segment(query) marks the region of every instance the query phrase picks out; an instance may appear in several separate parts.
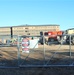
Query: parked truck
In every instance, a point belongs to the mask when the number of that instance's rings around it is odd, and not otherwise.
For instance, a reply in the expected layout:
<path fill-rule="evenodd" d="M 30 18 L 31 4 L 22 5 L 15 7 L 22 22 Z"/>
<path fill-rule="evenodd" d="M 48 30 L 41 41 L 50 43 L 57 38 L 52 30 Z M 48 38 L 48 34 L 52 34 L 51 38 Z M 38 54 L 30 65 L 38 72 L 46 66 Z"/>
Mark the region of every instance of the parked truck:
<path fill-rule="evenodd" d="M 62 38 L 66 36 L 65 41 L 67 44 L 70 44 L 70 35 L 71 37 L 71 44 L 73 44 L 74 46 L 74 28 L 70 28 L 72 29 L 68 29 L 65 31 L 53 31 L 43 32 L 45 33 L 41 32 L 40 35 L 41 33 L 41 39 L 40 37 L 41 42 L 40 40 L 41 44 L 45 44 L 43 42 L 43 33 L 44 35 L 44 42 L 47 44 L 53 42 L 51 43 L 55 43 L 56 42 L 61 44 L 63 42 L 62 39 Z M 64 35 L 64 36 L 63 37 L 63 35 Z"/>
<path fill-rule="evenodd" d="M 53 43 L 60 43 L 60 40 L 63 34 L 63 31 L 49 31 L 44 33 L 45 37 L 49 44 L 50 43 L 52 42 Z M 46 35 L 47 35 L 47 36 L 46 37 Z"/>
<path fill-rule="evenodd" d="M 56 43 L 54 42 L 60 43 L 60 40 L 63 34 L 63 31 L 49 31 L 47 32 L 42 33 L 41 31 L 41 39 L 40 40 L 41 44 L 45 44 L 43 42 L 43 37 L 42 37 L 44 33 L 44 41 L 47 45 L 48 44 L 52 42 Z"/>

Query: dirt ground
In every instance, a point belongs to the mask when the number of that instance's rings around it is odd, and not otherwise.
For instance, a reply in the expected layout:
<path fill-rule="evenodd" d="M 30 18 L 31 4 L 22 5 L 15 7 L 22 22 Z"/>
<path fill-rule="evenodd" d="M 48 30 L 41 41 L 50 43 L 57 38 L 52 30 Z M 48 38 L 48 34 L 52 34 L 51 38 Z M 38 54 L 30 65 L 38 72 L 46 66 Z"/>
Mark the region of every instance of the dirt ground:
<path fill-rule="evenodd" d="M 69 53 L 70 49 L 70 46 L 66 45 L 64 45 L 60 47 L 60 45 L 51 45 L 47 46 L 49 45 L 42 46 L 44 45 L 39 45 L 39 48 L 35 49 L 35 51 L 34 51 L 28 56 L 28 54 L 22 53 L 20 49 L 21 59 L 25 59 L 25 57 L 29 56 L 28 57 L 26 60 L 26 61 L 30 60 L 29 63 L 30 61 L 29 65 L 32 61 L 32 64 L 35 64 L 35 61 L 39 61 L 39 63 L 44 61 L 40 61 L 43 60 L 44 60 L 44 49 L 45 51 L 45 56 L 47 61 L 45 62 L 47 62 L 49 58 L 51 58 L 52 55 L 53 57 L 54 52 L 58 52 L 59 53 L 54 55 L 56 56 L 53 58 L 58 58 L 62 59 L 63 60 L 63 57 L 64 59 L 64 61 L 62 61 L 60 62 L 63 62 L 60 64 L 64 64 L 63 63 L 65 61 L 65 63 L 67 64 L 66 59 L 70 58 L 70 54 L 69 56 L 70 52 Z M 6 68 L 4 69 L 5 68 L 0 68 L 0 75 L 74 75 L 74 67 L 73 66 L 67 67 L 62 66 L 64 67 L 56 67 L 58 66 L 54 67 L 42 68 L 38 67 L 40 68 L 32 68 L 34 67 L 30 68 Z M 18 51 L 17 53 L 17 48 L 15 47 L 1 47 L 0 50 L 0 61 L 0 66 L 4 66 L 7 65 L 8 66 L 14 66 L 18 64 L 18 59 L 17 61 L 18 57 L 17 59 L 18 54 L 17 56 Z M 73 62 L 74 56 L 74 46 L 71 46 L 71 53 L 72 51 L 71 55 L 73 56 L 71 56 L 72 61 L 70 60 L 67 60 L 67 61 L 71 61 L 72 62 L 68 62 L 70 63 Z M 53 61 L 55 60 L 53 59 L 51 62 L 50 64 L 53 63 L 51 64 L 55 64 L 55 62 L 52 63 L 52 62 Z M 1 64 L 2 63 L 4 63 L 5 61 L 5 64 L 6 65 L 4 65 Z M 32 50 L 34 49 L 29 49 Z M 25 64 L 24 62 L 23 64 Z M 14 61 L 11 61 L 12 60 Z"/>
<path fill-rule="evenodd" d="M 27 68 L 13 69 L 0 69 L 0 75 L 74 75 L 74 67 L 50 67 L 48 68 Z"/>

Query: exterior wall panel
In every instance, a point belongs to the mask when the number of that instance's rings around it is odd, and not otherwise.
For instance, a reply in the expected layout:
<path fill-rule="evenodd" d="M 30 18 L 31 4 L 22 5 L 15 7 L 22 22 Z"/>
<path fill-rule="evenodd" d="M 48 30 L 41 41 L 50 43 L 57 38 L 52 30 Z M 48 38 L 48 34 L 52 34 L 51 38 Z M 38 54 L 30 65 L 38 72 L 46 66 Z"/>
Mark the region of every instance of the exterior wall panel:
<path fill-rule="evenodd" d="M 28 35 L 32 36 L 36 35 L 40 35 L 40 32 L 43 31 L 43 32 L 50 31 L 59 31 L 60 30 L 60 26 L 58 25 L 25 25 L 21 26 L 14 26 L 12 27 L 13 35 Z M 0 30 L 0 36 L 1 34 L 4 35 L 11 35 L 11 32 L 10 27 L 1 27 Z"/>

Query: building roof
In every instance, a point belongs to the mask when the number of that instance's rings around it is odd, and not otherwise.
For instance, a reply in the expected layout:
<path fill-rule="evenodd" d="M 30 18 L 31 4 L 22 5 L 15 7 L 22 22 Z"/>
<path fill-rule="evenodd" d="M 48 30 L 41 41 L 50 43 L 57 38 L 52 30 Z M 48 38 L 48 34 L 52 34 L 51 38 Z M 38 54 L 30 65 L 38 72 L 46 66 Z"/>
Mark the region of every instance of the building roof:
<path fill-rule="evenodd" d="M 11 26 L 0 27 L 1 28 L 6 28 L 15 27 L 19 27 L 28 26 L 26 27 L 33 26 L 59 26 L 61 25 L 54 24 L 50 24 L 38 25 L 31 25 L 25 24 L 27 25 L 23 25 Z"/>
<path fill-rule="evenodd" d="M 74 28 L 69 28 L 71 29 L 66 29 L 69 30 L 74 30 Z"/>
<path fill-rule="evenodd" d="M 6 27 L 0 27 L 1 28 L 11 28 L 8 26 L 4 26 Z"/>
<path fill-rule="evenodd" d="M 46 25 L 48 24 L 42 25 L 31 25 L 25 24 L 27 25 L 23 25 L 13 26 L 11 27 L 19 27 L 28 26 L 26 27 L 31 26 L 61 26 L 56 24 L 52 24 Z"/>

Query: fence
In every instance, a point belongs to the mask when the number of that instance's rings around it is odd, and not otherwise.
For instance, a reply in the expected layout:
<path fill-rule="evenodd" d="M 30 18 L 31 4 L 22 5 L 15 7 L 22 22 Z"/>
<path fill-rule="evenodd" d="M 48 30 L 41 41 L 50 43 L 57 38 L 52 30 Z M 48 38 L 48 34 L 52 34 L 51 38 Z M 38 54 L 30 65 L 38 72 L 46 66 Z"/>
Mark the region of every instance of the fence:
<path fill-rule="evenodd" d="M 17 43 L 18 36 L 16 36 L 16 35 L 12 37 L 15 39 L 12 39 L 10 35 L 0 35 L 0 68 L 17 68 L 18 66 L 18 58 L 17 53 L 18 55 L 18 51 L 17 46 L 18 48 L 16 41 Z"/>
<path fill-rule="evenodd" d="M 13 36 L 13 38 L 12 40 L 10 36 L 5 36 L 1 35 L 0 38 L 0 68 L 12 68 L 27 67 L 43 67 L 58 66 L 74 66 L 74 45 L 71 45 L 71 41 L 72 41 L 71 39 L 72 35 L 63 35 L 62 39 L 61 40 L 61 44 L 48 44 L 50 45 L 45 44 L 45 38 L 44 34 L 43 36 Z M 64 36 L 69 36 L 70 43 L 68 44 L 64 43 L 65 41 L 64 37 L 63 39 Z M 40 42 L 41 37 L 42 39 Z"/>
<path fill-rule="evenodd" d="M 63 35 L 62 39 L 61 40 L 61 44 L 57 44 L 45 45 L 47 44 L 40 45 L 38 40 L 36 44 L 35 42 L 35 45 L 34 42 L 30 43 L 30 44 L 34 44 L 34 46 L 35 47 L 31 48 L 29 46 L 29 53 L 23 52 L 22 53 L 22 48 L 20 45 L 18 52 L 19 66 L 22 67 L 43 67 L 58 66 L 73 66 L 74 62 L 74 46 L 72 45 L 71 44 L 71 37 L 72 35 L 68 35 L 69 36 L 70 36 L 70 40 L 69 38 L 70 42 L 70 44 L 67 44 L 69 45 L 62 43 L 65 42 L 64 38 L 63 37 L 66 36 L 68 36 L 66 35 Z M 46 36 L 40 36 L 36 38 L 39 39 L 41 38 L 39 37 L 43 37 L 43 44 L 44 42 L 45 44 L 45 40 L 44 37 Z M 37 49 L 36 47 L 35 49 L 36 45 L 38 45 Z"/>

